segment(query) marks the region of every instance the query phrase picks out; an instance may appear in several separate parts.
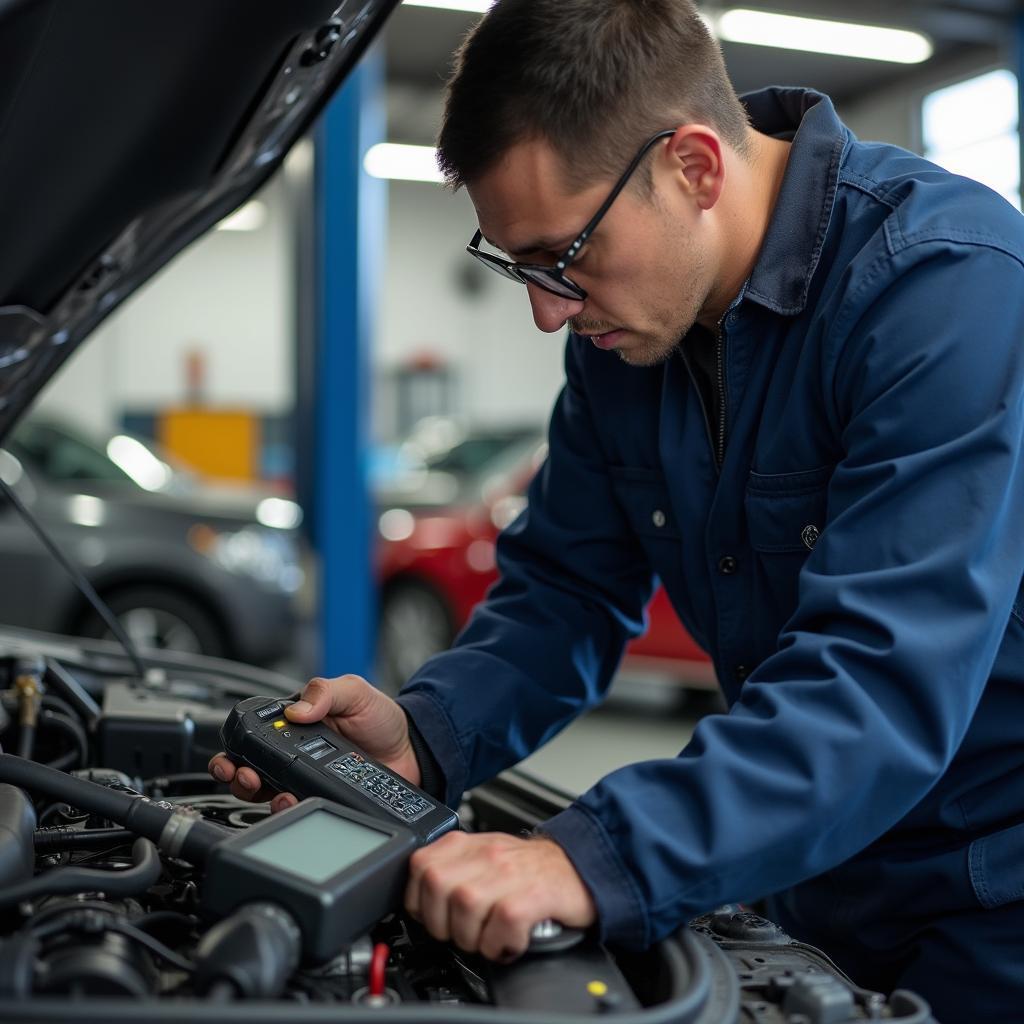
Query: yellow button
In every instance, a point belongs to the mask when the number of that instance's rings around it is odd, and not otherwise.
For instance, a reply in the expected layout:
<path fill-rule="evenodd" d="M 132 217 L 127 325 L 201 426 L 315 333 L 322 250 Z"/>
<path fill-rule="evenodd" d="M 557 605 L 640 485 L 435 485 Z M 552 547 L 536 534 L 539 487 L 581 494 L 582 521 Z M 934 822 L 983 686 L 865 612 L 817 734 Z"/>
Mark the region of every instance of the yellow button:
<path fill-rule="evenodd" d="M 608 985 L 602 981 L 594 980 L 588 983 L 587 988 L 588 993 L 595 997 L 601 997 L 606 995 L 608 991 Z"/>
<path fill-rule="evenodd" d="M 273 727 L 279 730 L 286 727 L 287 723 L 286 720 L 281 719 L 273 721 Z"/>

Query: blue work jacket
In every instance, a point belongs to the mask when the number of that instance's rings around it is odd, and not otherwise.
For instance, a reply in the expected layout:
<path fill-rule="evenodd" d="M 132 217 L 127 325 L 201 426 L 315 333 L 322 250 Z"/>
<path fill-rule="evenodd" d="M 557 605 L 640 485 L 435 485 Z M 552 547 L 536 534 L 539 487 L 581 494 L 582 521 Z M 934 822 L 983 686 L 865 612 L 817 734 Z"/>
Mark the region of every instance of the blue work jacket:
<path fill-rule="evenodd" d="M 550 424 L 548 458 L 530 488 L 528 509 L 498 541 L 500 578 L 450 651 L 428 661 L 399 698 L 445 773 L 448 801 L 531 753 L 605 693 L 628 639 L 643 630 L 645 605 L 659 577 L 683 624 L 712 658 L 730 711 L 705 717 L 678 757 L 631 764 L 608 775 L 543 827 L 566 851 L 596 900 L 603 939 L 642 948 L 714 905 L 778 893 L 816 876 L 867 878 L 894 908 L 940 876 L 948 908 L 993 906 L 1024 897 L 1024 407 L 1024 218 L 994 193 L 893 146 L 858 142 L 821 93 L 773 88 L 744 98 L 756 129 L 793 142 L 781 191 L 754 270 L 720 325 L 724 439 L 717 436 L 682 354 L 652 368 L 634 368 L 570 334 L 565 383 Z M 938 865 L 938 874 L 898 868 L 908 863 Z"/>

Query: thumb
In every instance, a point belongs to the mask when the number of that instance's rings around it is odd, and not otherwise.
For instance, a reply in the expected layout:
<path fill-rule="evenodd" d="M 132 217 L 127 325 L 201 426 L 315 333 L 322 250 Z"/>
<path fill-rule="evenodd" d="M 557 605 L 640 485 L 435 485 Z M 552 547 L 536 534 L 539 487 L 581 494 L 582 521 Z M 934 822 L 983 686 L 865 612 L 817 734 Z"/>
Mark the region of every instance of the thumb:
<path fill-rule="evenodd" d="M 365 686 L 370 686 L 362 678 L 351 674 L 331 679 L 316 677 L 309 681 L 296 702 L 285 709 L 285 715 L 293 721 L 309 723 L 319 721 L 329 714 L 342 716 L 351 715 L 362 701 L 360 682 Z"/>

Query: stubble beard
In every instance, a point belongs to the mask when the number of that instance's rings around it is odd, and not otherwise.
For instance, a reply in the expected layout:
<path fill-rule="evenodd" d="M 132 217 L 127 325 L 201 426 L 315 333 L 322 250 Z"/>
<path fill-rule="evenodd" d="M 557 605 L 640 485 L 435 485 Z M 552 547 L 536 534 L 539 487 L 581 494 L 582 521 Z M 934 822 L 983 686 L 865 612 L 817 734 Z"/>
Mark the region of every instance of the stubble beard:
<path fill-rule="evenodd" d="M 622 362 L 635 367 L 651 367 L 666 362 L 680 349 L 684 339 L 692 328 L 707 296 L 698 297 L 690 289 L 672 310 L 660 311 L 656 317 L 654 330 L 637 336 L 638 340 L 634 344 L 614 350 Z"/>
<path fill-rule="evenodd" d="M 640 368 L 652 367 L 667 361 L 680 349 L 684 339 L 694 325 L 709 296 L 709 287 L 704 283 L 705 255 L 697 246 L 682 239 L 672 239 L 671 264 L 681 269 L 678 278 L 670 284 L 669 291 L 675 295 L 675 302 L 651 312 L 652 328 L 642 333 L 630 331 L 629 345 L 613 350 L 624 364 Z M 575 317 L 570 323 L 571 329 L 592 333 L 605 325 Z"/>

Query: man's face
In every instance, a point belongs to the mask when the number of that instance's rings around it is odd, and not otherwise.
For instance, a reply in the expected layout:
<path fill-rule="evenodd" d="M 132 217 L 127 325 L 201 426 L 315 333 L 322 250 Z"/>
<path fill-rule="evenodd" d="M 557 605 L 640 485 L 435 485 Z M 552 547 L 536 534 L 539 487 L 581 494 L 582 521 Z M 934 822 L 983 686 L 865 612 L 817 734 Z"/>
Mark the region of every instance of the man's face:
<path fill-rule="evenodd" d="M 592 337 L 596 347 L 614 351 L 627 363 L 639 366 L 655 365 L 670 356 L 703 309 L 711 289 L 711 259 L 692 208 L 675 188 L 664 188 L 664 176 L 654 167 L 654 194 L 646 196 L 629 186 L 619 195 L 566 273 L 589 294 L 583 301 L 561 298 L 530 283 L 527 287 L 536 325 L 543 331 L 555 332 L 567 322 L 574 332 Z M 602 182 L 574 193 L 564 188 L 564 173 L 555 153 L 543 140 L 518 143 L 491 169 L 467 187 L 484 237 L 490 244 L 518 262 L 554 264 L 605 199 L 614 181 Z M 636 173 L 638 182 L 659 155 L 659 146 Z"/>

